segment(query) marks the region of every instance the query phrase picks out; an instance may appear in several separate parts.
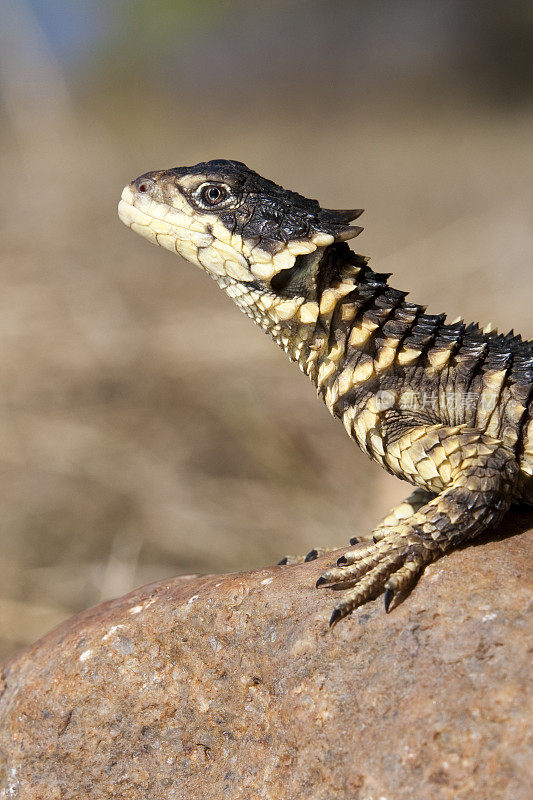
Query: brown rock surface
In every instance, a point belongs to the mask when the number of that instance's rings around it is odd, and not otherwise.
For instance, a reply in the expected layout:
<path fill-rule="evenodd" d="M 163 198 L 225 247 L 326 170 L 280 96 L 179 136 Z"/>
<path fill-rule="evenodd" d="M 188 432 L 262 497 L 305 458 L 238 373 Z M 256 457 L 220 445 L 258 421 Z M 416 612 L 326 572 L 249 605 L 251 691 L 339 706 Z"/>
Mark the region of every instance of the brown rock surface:
<path fill-rule="evenodd" d="M 532 516 L 523 514 L 508 518 L 499 536 L 451 555 L 428 569 L 409 599 L 387 616 L 380 599 L 329 631 L 327 623 L 336 597 L 329 591 L 315 591 L 312 584 L 330 558 L 294 567 L 275 567 L 242 574 L 170 580 L 148 586 L 76 616 L 4 665 L 0 688 L 0 799 L 47 800 L 90 798 L 227 800 L 265 798 L 272 800 L 444 800 L 460 798 L 520 800 L 530 798 L 532 754 L 527 737 L 531 717 L 527 709 L 532 624 L 526 612 L 531 599 L 531 530 Z"/>

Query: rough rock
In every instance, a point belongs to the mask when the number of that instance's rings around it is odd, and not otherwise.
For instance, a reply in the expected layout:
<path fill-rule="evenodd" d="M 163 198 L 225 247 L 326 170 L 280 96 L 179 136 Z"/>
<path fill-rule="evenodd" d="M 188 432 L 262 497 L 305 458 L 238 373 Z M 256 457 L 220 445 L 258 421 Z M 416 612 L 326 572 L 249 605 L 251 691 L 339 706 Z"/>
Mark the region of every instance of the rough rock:
<path fill-rule="evenodd" d="M 382 600 L 368 605 L 330 631 L 327 624 L 336 596 L 330 591 L 314 591 L 313 582 L 334 555 L 304 565 L 263 569 L 248 573 L 168 580 L 148 586 L 74 617 L 4 665 L 0 687 L 0 797 L 24 800 L 120 799 L 268 800 L 456 800 L 460 798 L 523 800 L 530 797 L 532 753 L 528 743 L 531 662 L 527 659 L 533 625 L 527 611 L 531 596 L 531 514 L 510 516 L 496 536 L 453 554 L 428 568 L 408 600 L 385 616 Z"/>

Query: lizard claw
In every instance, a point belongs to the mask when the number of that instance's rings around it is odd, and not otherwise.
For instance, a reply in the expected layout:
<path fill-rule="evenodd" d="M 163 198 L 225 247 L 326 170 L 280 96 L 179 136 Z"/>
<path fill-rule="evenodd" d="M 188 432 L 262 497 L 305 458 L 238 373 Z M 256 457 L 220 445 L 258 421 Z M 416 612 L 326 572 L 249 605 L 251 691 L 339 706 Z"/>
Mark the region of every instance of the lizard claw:
<path fill-rule="evenodd" d="M 389 611 L 390 605 L 394 597 L 394 592 L 392 588 L 389 587 L 385 589 L 384 597 L 384 601 L 385 611 L 387 614 Z"/>
<path fill-rule="evenodd" d="M 333 612 L 330 619 L 329 623 L 329 627 L 332 628 L 337 624 L 337 622 L 345 616 L 342 611 L 340 607 L 336 607 Z"/>
<path fill-rule="evenodd" d="M 337 560 L 337 566 L 329 569 L 319 577 L 316 583 L 317 588 L 327 585 L 333 588 L 346 589 L 343 599 L 334 610 L 330 623 L 331 626 L 360 606 L 383 593 L 386 613 L 392 610 L 394 598 L 405 590 L 432 560 L 438 555 L 437 547 L 432 539 L 427 539 L 413 531 L 407 533 L 404 529 L 381 539 L 376 543 L 347 553 Z"/>
<path fill-rule="evenodd" d="M 312 549 L 305 555 L 296 556 L 290 555 L 286 556 L 278 562 L 278 565 L 297 565 L 316 560 L 318 558 L 328 551 L 328 548 L 318 547 Z"/>

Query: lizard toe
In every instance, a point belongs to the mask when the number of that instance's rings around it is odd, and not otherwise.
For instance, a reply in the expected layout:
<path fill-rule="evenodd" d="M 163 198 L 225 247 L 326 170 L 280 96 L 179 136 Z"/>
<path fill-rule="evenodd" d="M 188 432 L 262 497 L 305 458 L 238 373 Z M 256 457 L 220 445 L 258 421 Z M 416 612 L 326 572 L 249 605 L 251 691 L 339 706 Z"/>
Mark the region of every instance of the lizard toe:
<path fill-rule="evenodd" d="M 386 613 L 393 608 L 398 596 L 406 591 L 427 564 L 434 560 L 436 553 L 434 543 L 413 532 L 407 537 L 402 530 L 400 534 L 386 537 L 378 543 L 352 552 L 362 556 L 354 561 L 351 553 L 346 554 L 348 558 L 341 557 L 336 566 L 324 572 L 317 582 L 317 587 L 325 586 L 344 590 L 343 598 L 334 611 L 330 625 L 334 624 L 360 606 L 384 593 L 384 601 Z"/>

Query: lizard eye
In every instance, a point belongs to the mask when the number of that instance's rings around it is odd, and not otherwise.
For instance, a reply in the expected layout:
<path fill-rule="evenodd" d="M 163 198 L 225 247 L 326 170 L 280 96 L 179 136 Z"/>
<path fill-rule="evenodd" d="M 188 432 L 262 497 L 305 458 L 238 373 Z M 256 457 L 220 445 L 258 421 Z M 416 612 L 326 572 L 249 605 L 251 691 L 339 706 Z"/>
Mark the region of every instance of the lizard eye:
<path fill-rule="evenodd" d="M 206 184 L 201 189 L 199 193 L 199 197 L 201 201 L 205 206 L 212 207 L 219 205 L 228 198 L 228 191 L 224 186 L 217 184 Z"/>

